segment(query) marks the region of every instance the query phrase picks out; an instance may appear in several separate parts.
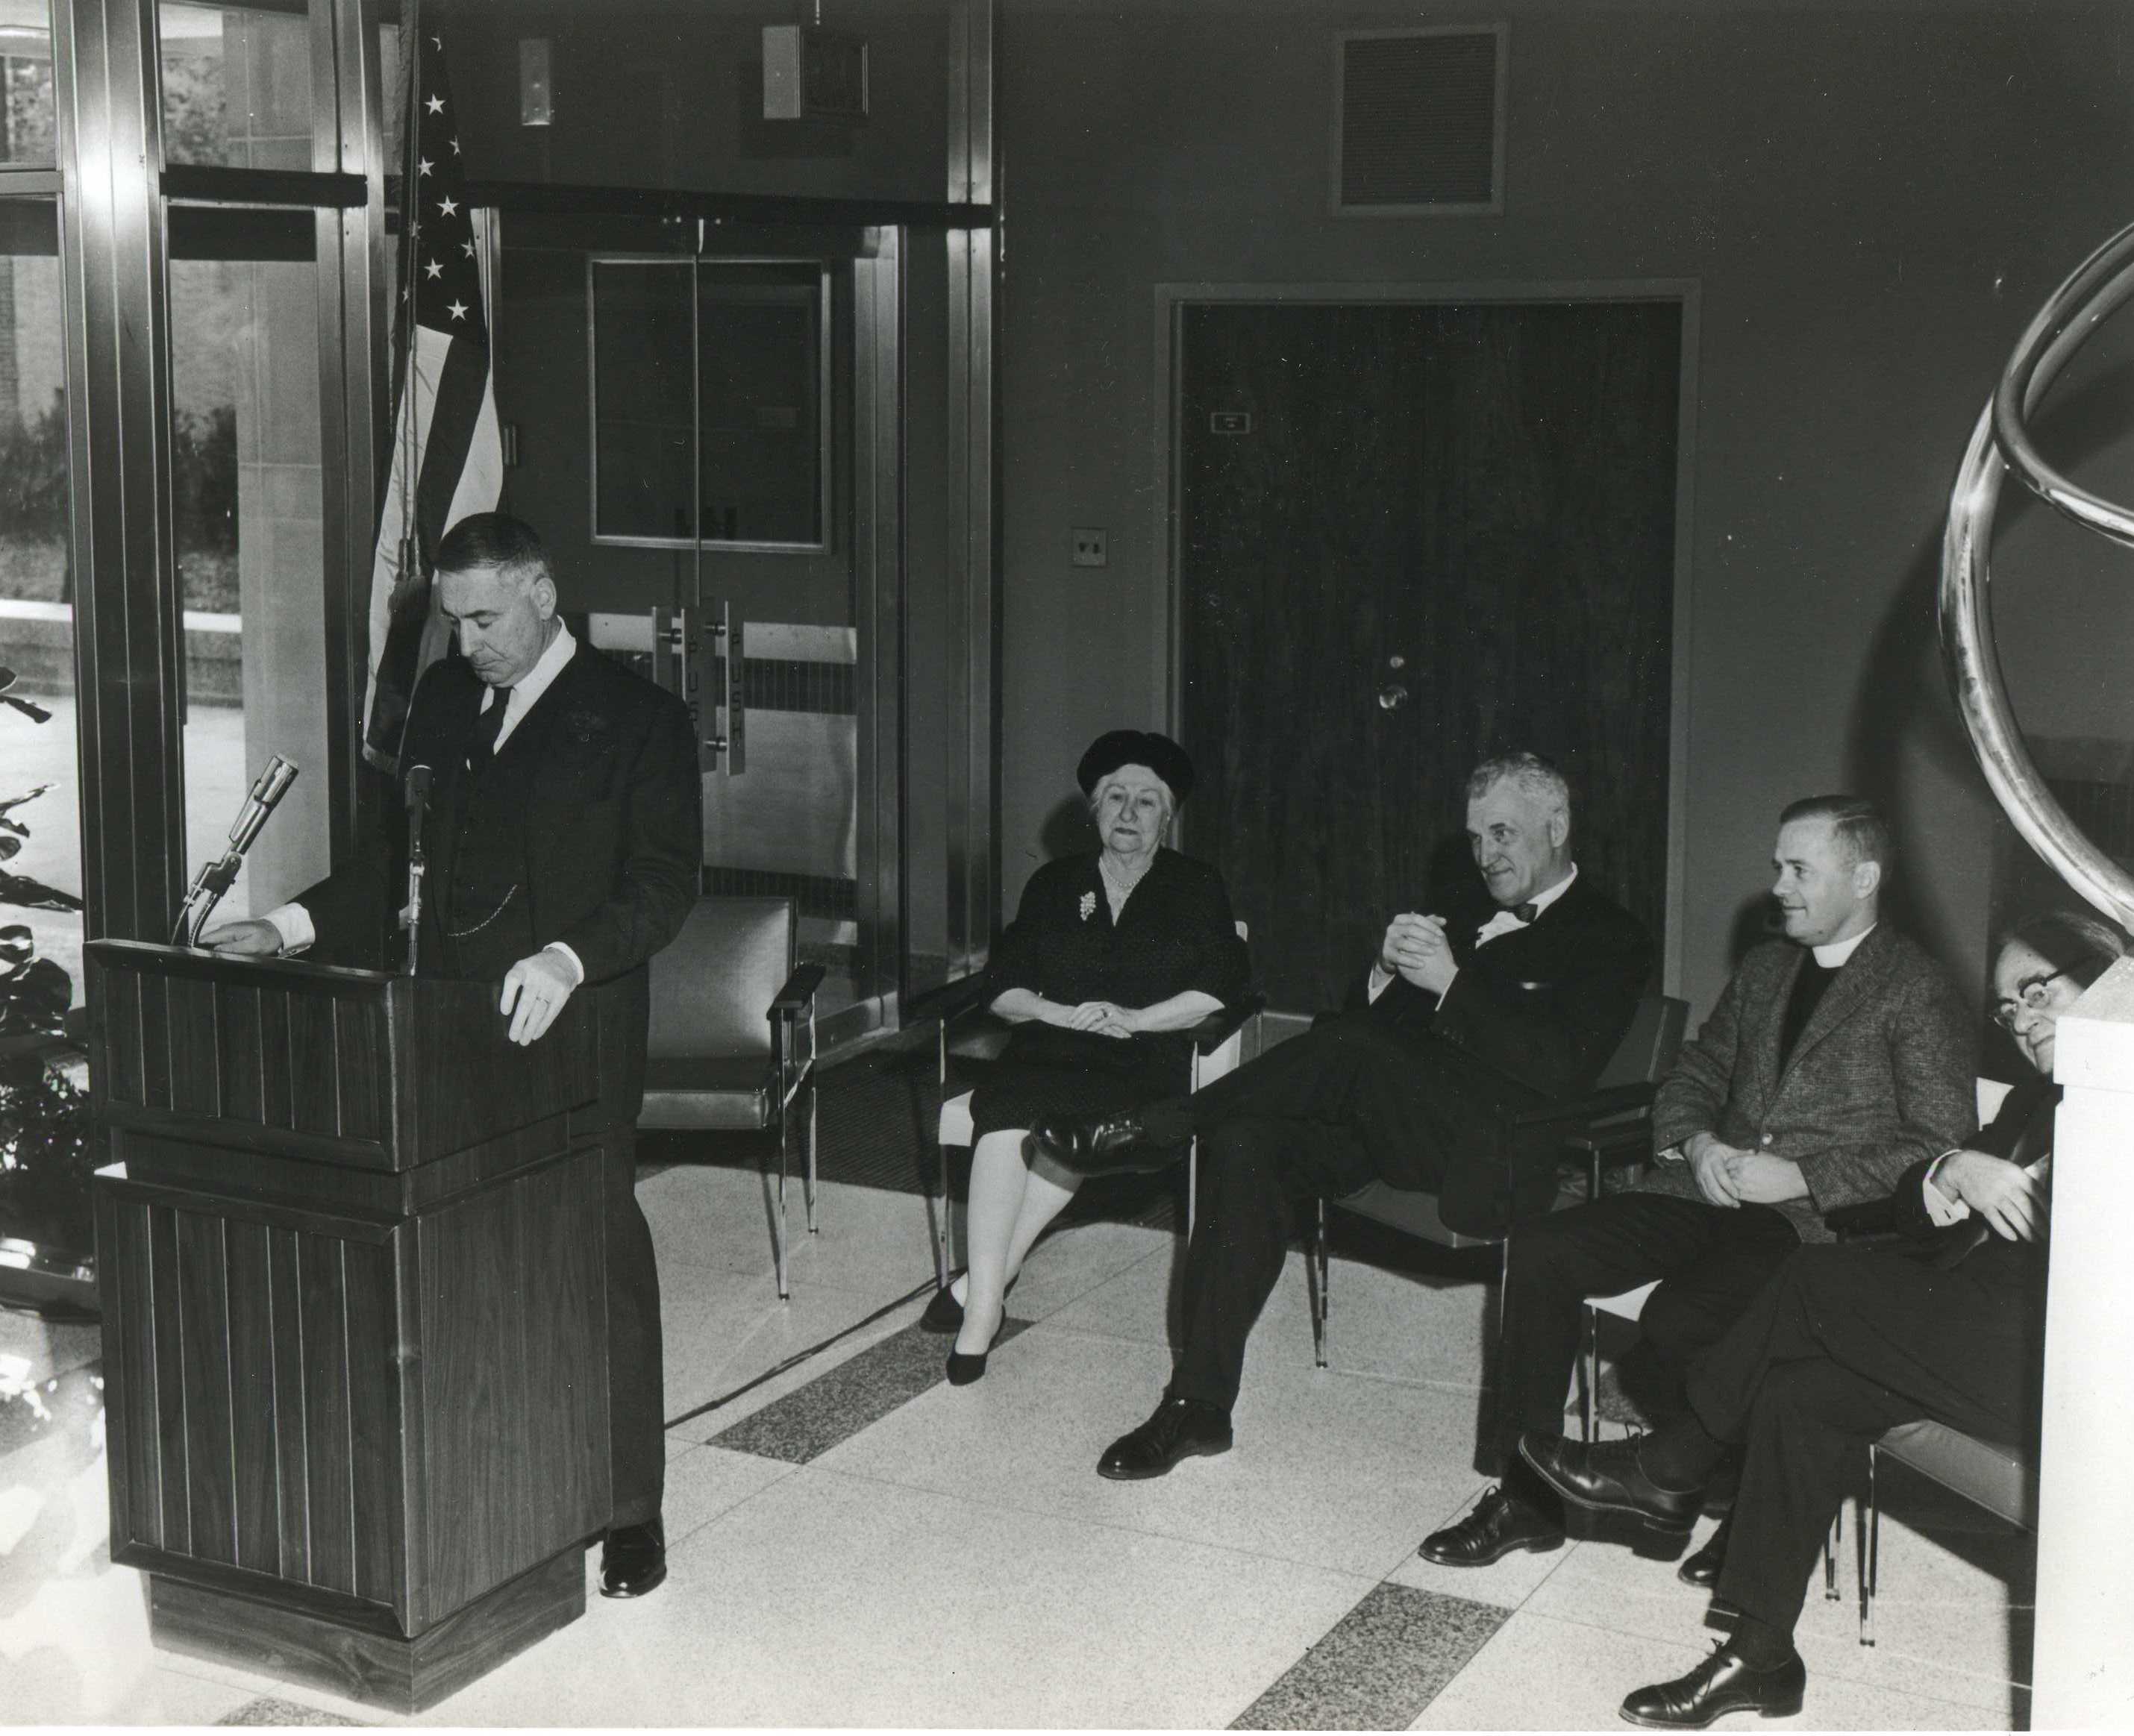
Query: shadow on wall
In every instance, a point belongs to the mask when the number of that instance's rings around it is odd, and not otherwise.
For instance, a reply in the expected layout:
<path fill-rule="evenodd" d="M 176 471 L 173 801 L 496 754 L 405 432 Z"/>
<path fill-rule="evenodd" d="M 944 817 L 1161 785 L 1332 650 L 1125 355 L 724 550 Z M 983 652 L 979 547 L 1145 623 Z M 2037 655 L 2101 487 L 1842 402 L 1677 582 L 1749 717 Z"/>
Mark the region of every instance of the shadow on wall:
<path fill-rule="evenodd" d="M 1077 797 L 1065 798 L 1050 812 L 1040 830 L 1040 841 L 1045 861 L 1054 861 L 1073 855 L 1094 853 L 1098 847 L 1099 841 L 1086 803 Z"/>
<path fill-rule="evenodd" d="M 1963 959 L 1983 951 L 1986 936 L 1953 933 L 1953 913 L 1924 905 L 1902 864 L 1923 841 L 1914 835 L 1905 770 L 1908 764 L 1924 764 L 1973 791 L 1989 813 L 1992 808 L 1941 662 L 1937 606 L 1944 521 L 1938 518 L 1922 531 L 1913 557 L 1868 649 L 1848 727 L 1846 760 L 1849 787 L 1881 803 L 1898 834 L 1900 870 L 1885 908 L 1888 917 L 1940 958 Z M 2065 471 L 2125 436 L 2127 403 L 2134 399 L 2134 360 L 2106 369 L 2049 407 L 2032 424 L 2036 443 Z M 2011 478 L 2004 489 L 1996 523 L 1996 544 L 2028 514 L 2045 509 L 2021 484 Z"/>

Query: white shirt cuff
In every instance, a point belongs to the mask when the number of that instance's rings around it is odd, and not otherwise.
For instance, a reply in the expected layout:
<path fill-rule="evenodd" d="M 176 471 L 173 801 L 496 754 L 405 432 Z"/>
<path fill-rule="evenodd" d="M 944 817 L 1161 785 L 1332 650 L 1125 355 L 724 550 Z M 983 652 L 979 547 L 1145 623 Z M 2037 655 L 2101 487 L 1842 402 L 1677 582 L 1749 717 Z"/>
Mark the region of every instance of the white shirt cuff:
<path fill-rule="evenodd" d="M 1386 972 L 1381 963 L 1374 961 L 1370 972 L 1367 989 L 1367 1000 L 1374 1004 L 1390 986 L 1394 978 L 1393 975 Z"/>
<path fill-rule="evenodd" d="M 1931 1222 L 1937 1227 L 1944 1227 L 1963 1221 L 1971 1216 L 1971 1209 L 1966 1202 L 1950 1198 L 1936 1186 L 1933 1179 L 1948 1157 L 1953 1155 L 1953 1150 L 1943 1154 L 1930 1168 L 1922 1183 L 1922 1200 Z"/>
<path fill-rule="evenodd" d="M 288 903 L 267 912 L 263 919 L 274 928 L 281 938 L 282 954 L 291 956 L 300 953 L 315 943 L 316 937 L 315 927 L 307 910 L 300 904 Z"/>
<path fill-rule="evenodd" d="M 559 941 L 548 943 L 542 950 L 558 954 L 568 963 L 573 977 L 572 987 L 582 985 L 586 978 L 586 972 L 582 961 L 573 950 L 565 943 Z"/>

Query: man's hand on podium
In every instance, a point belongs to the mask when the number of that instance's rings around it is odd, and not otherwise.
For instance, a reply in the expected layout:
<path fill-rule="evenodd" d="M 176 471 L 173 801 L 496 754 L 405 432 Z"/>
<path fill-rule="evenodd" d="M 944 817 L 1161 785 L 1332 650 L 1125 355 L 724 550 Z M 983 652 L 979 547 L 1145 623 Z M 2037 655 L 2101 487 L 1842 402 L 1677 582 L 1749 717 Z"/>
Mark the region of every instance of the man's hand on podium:
<path fill-rule="evenodd" d="M 513 1015 L 508 1036 L 514 1043 L 530 1045 L 546 1032 L 577 986 L 568 963 L 554 951 L 545 950 L 518 961 L 505 975 L 500 1001 L 500 1012 Z"/>
<path fill-rule="evenodd" d="M 284 946 L 280 933 L 272 923 L 259 918 L 219 924 L 200 936 L 200 944 L 217 952 L 243 956 L 276 957 L 281 953 Z"/>

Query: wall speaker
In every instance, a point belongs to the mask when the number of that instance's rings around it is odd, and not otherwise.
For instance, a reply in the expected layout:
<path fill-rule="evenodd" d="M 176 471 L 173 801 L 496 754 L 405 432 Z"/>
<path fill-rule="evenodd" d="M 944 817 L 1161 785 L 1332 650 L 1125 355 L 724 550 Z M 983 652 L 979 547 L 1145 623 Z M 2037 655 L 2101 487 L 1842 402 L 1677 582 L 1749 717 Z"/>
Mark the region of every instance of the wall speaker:
<path fill-rule="evenodd" d="M 868 55 L 867 38 L 857 34 L 798 24 L 765 26 L 763 29 L 764 116 L 766 120 L 864 119 L 868 113 Z"/>

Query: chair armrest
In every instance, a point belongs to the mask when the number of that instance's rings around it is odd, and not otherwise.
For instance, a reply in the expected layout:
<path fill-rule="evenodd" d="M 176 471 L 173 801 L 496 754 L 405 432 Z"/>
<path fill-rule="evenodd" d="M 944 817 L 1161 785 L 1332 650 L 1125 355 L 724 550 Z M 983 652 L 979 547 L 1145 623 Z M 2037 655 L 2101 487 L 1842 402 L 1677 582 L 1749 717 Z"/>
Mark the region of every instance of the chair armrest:
<path fill-rule="evenodd" d="M 1212 1054 L 1266 1007 L 1266 996 L 1256 994 L 1229 1004 L 1183 1030 L 1192 1039 L 1196 1051 L 1202 1055 Z"/>
<path fill-rule="evenodd" d="M 814 999 L 826 973 L 826 967 L 819 962 L 809 962 L 798 966 L 770 1004 L 770 1017 L 799 1014 Z"/>
<path fill-rule="evenodd" d="M 1653 1083 L 1639 1081 L 1597 1089 L 1581 1097 L 1557 1101 L 1515 1113 L 1511 1118 L 1514 1126 L 1522 1130 L 1560 1124 L 1577 1125 L 1603 1117 L 1649 1108 L 1654 1099 L 1656 1088 Z"/>
<path fill-rule="evenodd" d="M 986 975 L 981 972 L 928 990 L 904 1002 L 901 1010 L 902 1021 L 909 1025 L 938 1019 L 945 1024 L 953 1022 L 987 1001 Z"/>
<path fill-rule="evenodd" d="M 1905 1231 L 1899 1221 L 1895 1198 L 1888 1196 L 1837 1207 L 1823 1214 L 1823 1223 L 1838 1239 L 1848 1242 L 1892 1241 L 1900 1239 Z"/>

